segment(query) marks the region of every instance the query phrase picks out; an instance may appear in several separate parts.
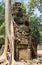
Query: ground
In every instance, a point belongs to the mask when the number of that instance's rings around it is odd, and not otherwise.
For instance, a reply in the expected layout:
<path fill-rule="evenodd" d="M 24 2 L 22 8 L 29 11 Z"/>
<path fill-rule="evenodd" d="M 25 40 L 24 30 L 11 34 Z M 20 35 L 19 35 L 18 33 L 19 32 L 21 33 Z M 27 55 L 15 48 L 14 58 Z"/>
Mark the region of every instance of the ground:
<path fill-rule="evenodd" d="M 36 58 L 38 59 L 28 60 L 25 61 L 23 60 L 20 62 L 14 62 L 14 65 L 42 65 L 42 58 Z M 8 65 L 8 60 L 6 64 L 6 62 L 1 64 L 0 65 Z"/>
<path fill-rule="evenodd" d="M 29 60 L 21 60 L 21 62 L 16 62 L 15 60 L 14 65 L 42 65 L 42 50 L 41 50 L 36 51 L 38 52 L 39 56 L 37 59 Z M 5 61 L 5 63 L 0 64 L 1 65 L 8 65 L 8 61 Z"/>

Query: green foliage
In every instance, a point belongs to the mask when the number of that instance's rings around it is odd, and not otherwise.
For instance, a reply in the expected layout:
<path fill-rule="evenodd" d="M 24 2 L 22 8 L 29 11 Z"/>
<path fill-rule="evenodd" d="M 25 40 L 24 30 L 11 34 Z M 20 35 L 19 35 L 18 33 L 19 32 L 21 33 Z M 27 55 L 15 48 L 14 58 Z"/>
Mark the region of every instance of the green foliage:
<path fill-rule="evenodd" d="M 5 12 L 5 8 L 3 6 L 3 2 L 0 2 L 0 33 L 1 31 L 4 26 L 4 22 L 5 16 L 4 18 Z"/>
<path fill-rule="evenodd" d="M 40 32 L 42 25 L 41 26 L 42 18 L 42 0 L 29 0 L 28 5 L 28 15 L 30 23 L 31 30 L 32 36 L 33 34 L 36 38 L 39 44 L 41 41 L 42 36 L 41 38 L 40 36 L 41 36 Z M 39 11 L 41 15 L 40 14 L 38 18 L 37 15 L 34 14 L 34 12 L 37 8 L 38 10 Z M 37 13 L 39 14 L 38 11 Z M 41 30 L 41 32 L 42 32 L 42 31 Z"/>
<path fill-rule="evenodd" d="M 31 36 L 32 36 L 36 39 L 36 43 L 39 44 L 40 42 L 40 38 L 39 27 L 39 23 L 37 19 L 35 18 L 37 17 L 31 17 L 30 20 L 30 24 L 31 32 Z"/>
<path fill-rule="evenodd" d="M 23 2 L 21 5 L 21 7 L 23 12 L 26 13 L 26 8 Z"/>
<path fill-rule="evenodd" d="M 5 42 L 3 37 L 0 37 L 0 50 L 2 46 Z"/>
<path fill-rule="evenodd" d="M 2 2 L 0 2 L 0 49 L 2 46 L 3 43 L 4 45 L 4 39 L 5 31 L 5 27 L 4 23 L 5 17 L 4 19 L 5 12 L 4 3 Z"/>
<path fill-rule="evenodd" d="M 5 33 L 5 27 L 4 22 L 0 27 L 0 35 L 4 35 Z"/>

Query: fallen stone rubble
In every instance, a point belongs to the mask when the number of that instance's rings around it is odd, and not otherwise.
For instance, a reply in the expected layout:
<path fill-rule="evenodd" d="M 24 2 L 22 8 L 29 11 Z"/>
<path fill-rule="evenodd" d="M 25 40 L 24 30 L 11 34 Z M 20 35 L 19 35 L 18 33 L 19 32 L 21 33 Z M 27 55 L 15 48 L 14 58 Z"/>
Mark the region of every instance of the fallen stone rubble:
<path fill-rule="evenodd" d="M 16 62 L 15 60 L 14 65 L 42 65 L 42 58 L 36 58 L 38 59 L 28 60 L 21 60 L 20 62 Z M 0 65 L 9 65 L 8 62 L 6 62 L 1 64 Z"/>
<path fill-rule="evenodd" d="M 24 62 L 24 65 L 42 65 L 42 58 L 39 58 L 31 60 L 21 61 Z"/>

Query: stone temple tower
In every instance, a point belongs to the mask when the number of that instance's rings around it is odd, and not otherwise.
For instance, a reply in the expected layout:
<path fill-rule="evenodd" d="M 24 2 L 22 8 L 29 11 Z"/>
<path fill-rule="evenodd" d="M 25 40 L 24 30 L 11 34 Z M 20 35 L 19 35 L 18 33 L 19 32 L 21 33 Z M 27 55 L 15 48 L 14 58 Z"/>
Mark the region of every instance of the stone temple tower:
<path fill-rule="evenodd" d="M 15 54 L 14 58 L 16 61 L 21 60 L 26 60 L 31 59 L 31 53 L 32 55 L 31 49 L 32 47 L 30 35 L 30 29 L 29 22 L 26 16 L 25 17 L 23 10 L 22 12 L 21 3 L 19 2 L 15 2 L 12 6 L 12 16 L 14 20 L 14 31 L 15 39 L 14 43 L 15 41 L 14 50 L 14 56 Z"/>

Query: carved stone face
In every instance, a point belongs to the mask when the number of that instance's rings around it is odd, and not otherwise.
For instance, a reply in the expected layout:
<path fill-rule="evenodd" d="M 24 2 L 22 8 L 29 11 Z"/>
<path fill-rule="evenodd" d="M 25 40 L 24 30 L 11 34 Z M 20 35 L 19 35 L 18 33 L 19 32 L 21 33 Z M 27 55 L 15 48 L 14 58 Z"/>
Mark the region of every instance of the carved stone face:
<path fill-rule="evenodd" d="M 28 22 L 27 18 L 24 14 L 21 7 L 21 3 L 17 3 L 16 1 L 15 5 L 14 3 L 12 9 L 12 14 L 13 18 L 17 25 L 21 25 L 24 24 L 28 26 L 30 24 L 26 22 Z"/>

